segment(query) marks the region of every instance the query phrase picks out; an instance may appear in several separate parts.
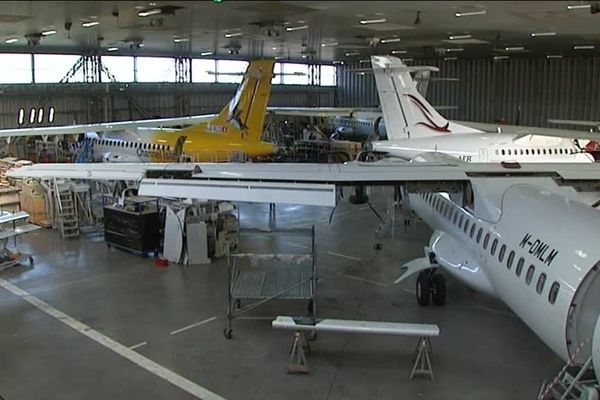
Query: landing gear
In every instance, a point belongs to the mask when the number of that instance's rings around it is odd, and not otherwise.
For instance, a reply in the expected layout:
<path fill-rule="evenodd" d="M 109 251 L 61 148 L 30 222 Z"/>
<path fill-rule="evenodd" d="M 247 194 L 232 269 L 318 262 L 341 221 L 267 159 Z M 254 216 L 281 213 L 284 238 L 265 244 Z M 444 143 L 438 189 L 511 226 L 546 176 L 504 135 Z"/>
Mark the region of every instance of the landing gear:
<path fill-rule="evenodd" d="M 444 277 L 440 274 L 436 273 L 436 269 L 432 268 L 433 269 L 426 270 L 419 273 L 416 284 L 416 295 L 418 304 L 422 306 L 428 306 L 431 299 L 435 305 L 441 306 L 446 303 L 446 289 Z"/>

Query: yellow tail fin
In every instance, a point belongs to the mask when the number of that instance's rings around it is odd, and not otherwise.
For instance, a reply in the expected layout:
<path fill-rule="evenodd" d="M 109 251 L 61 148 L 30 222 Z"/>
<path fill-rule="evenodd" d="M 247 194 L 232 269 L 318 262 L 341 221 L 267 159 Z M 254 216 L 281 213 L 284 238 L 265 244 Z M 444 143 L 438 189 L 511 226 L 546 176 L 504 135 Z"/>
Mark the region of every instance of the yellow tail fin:
<path fill-rule="evenodd" d="M 234 97 L 222 110 L 217 116 L 206 125 L 206 131 L 211 132 L 233 136 L 246 141 L 259 142 L 262 136 L 264 122 L 271 89 L 271 81 L 273 76 L 274 60 L 263 59 L 251 61 Z"/>

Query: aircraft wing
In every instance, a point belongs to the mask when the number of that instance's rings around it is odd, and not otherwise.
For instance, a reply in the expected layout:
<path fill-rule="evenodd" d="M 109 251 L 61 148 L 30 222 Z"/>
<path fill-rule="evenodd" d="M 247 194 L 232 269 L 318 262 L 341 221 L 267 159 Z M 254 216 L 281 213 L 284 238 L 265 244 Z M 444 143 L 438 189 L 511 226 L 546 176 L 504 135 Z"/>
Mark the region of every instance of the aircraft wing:
<path fill-rule="evenodd" d="M 25 128 L 5 129 L 0 129 L 0 138 L 34 136 L 46 136 L 63 135 L 80 134 L 88 132 L 99 132 L 122 131 L 129 129 L 141 127 L 149 127 L 158 128 L 182 125 L 192 125 L 212 119 L 216 115 L 200 115 L 196 116 L 143 120 L 131 121 L 124 121 L 104 123 L 85 124 L 75 125 Z"/>
<path fill-rule="evenodd" d="M 572 125 L 581 126 L 592 127 L 596 128 L 600 130 L 600 121 L 596 121 L 574 120 L 570 120 L 552 119 L 548 119 L 548 122 L 553 124 L 566 125 Z"/>
<path fill-rule="evenodd" d="M 382 111 L 377 108 L 372 108 L 368 109 L 347 107 L 348 108 L 328 107 L 268 107 L 267 112 L 274 115 L 295 116 L 321 117 L 349 116 L 354 112 L 360 111 L 365 112 L 371 112 L 375 113 Z"/>
<path fill-rule="evenodd" d="M 338 198 L 338 191 L 345 187 L 406 185 L 409 191 L 460 191 L 471 178 L 518 177 L 552 177 L 563 183 L 600 182 L 600 164 L 574 163 L 557 163 L 551 164 L 537 163 L 514 165 L 483 163 L 421 162 L 417 163 L 395 162 L 385 162 L 372 163 L 353 162 L 344 164 L 226 163 L 169 164 L 151 163 L 87 164 L 37 164 L 9 170 L 8 176 L 14 178 L 58 178 L 108 180 L 130 180 L 139 182 L 139 194 L 148 196 L 270 203 L 286 203 L 325 206 L 334 206 Z"/>
<path fill-rule="evenodd" d="M 499 130 L 503 133 L 514 134 L 516 139 L 531 135 L 556 137 L 572 139 L 584 139 L 600 141 L 600 132 L 592 132 L 580 130 L 561 129 L 533 127 L 513 125 L 508 125 L 484 123 L 465 121 L 452 121 L 464 125 L 487 132 L 497 133 Z"/>

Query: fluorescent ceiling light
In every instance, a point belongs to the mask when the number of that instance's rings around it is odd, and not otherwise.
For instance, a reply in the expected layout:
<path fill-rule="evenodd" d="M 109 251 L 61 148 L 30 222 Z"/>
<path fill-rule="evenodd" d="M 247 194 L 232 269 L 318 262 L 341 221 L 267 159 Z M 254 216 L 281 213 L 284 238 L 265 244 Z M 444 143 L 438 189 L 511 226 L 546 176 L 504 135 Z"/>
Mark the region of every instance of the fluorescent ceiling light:
<path fill-rule="evenodd" d="M 57 31 L 55 30 L 49 30 L 41 32 L 41 35 L 46 36 L 52 35 L 57 33 Z"/>
<path fill-rule="evenodd" d="M 535 33 L 531 33 L 532 38 L 533 37 L 550 36 L 554 36 L 558 33 L 554 32 L 533 32 Z"/>
<path fill-rule="evenodd" d="M 549 59 L 559 59 L 564 57 L 561 55 L 547 55 L 546 58 Z"/>
<path fill-rule="evenodd" d="M 242 36 L 243 34 L 243 32 L 234 32 L 230 33 L 225 33 L 224 37 L 225 36 L 227 38 Z"/>
<path fill-rule="evenodd" d="M 464 51 L 464 48 L 446 48 L 446 51 L 449 52 L 460 52 Z"/>
<path fill-rule="evenodd" d="M 401 39 L 399 38 L 390 38 L 386 39 L 382 39 L 381 38 L 380 43 L 386 44 L 384 43 L 393 43 L 400 42 Z"/>
<path fill-rule="evenodd" d="M 90 27 L 94 26 L 99 25 L 99 21 L 88 21 L 90 22 L 86 22 L 82 23 L 82 27 Z"/>
<path fill-rule="evenodd" d="M 392 50 L 391 53 L 394 54 L 406 54 L 407 52 L 407 50 Z"/>
<path fill-rule="evenodd" d="M 340 43 L 336 42 L 330 42 L 328 43 L 321 43 L 321 47 L 327 47 L 336 46 Z"/>
<path fill-rule="evenodd" d="M 384 18 L 379 18 L 377 19 L 366 19 L 360 20 L 360 24 L 369 24 L 384 23 L 388 21 Z"/>
<path fill-rule="evenodd" d="M 335 64 L 339 64 L 343 65 L 344 63 L 344 62 L 339 60 L 335 60 L 331 63 Z"/>
<path fill-rule="evenodd" d="M 175 38 L 173 39 L 175 43 L 189 42 L 189 38 Z"/>
<path fill-rule="evenodd" d="M 454 61 L 459 59 L 456 57 L 446 57 L 445 56 L 444 61 Z"/>
<path fill-rule="evenodd" d="M 10 44 L 12 44 L 17 42 L 20 40 L 17 38 L 10 38 L 5 40 L 5 43 Z"/>
<path fill-rule="evenodd" d="M 586 50 L 593 49 L 596 47 L 593 45 L 577 45 L 573 47 L 575 48 L 573 49 L 578 50 Z"/>
<path fill-rule="evenodd" d="M 286 26 L 286 31 L 290 32 L 293 31 L 303 30 L 308 29 L 308 25 L 299 25 L 301 26 L 287 27 Z"/>
<path fill-rule="evenodd" d="M 369 59 L 363 59 L 358 61 L 360 62 L 358 63 L 368 63 L 372 61 Z"/>
<path fill-rule="evenodd" d="M 496 60 L 500 60 L 507 59 L 510 57 L 508 56 L 505 55 L 501 56 L 494 56 L 493 59 Z"/>
<path fill-rule="evenodd" d="M 155 8 L 151 9 L 143 10 L 138 12 L 138 16 L 143 17 L 145 17 L 162 13 L 162 10 L 159 8 Z"/>
<path fill-rule="evenodd" d="M 213 54 L 213 51 L 203 51 L 205 52 L 201 52 L 200 55 L 203 56 L 208 56 Z"/>
<path fill-rule="evenodd" d="M 359 52 L 347 52 L 346 51 L 345 56 L 356 56 L 360 54 Z"/>
<path fill-rule="evenodd" d="M 461 35 L 450 35 L 449 38 L 451 40 L 455 40 L 470 39 L 472 36 L 469 34 L 465 34 Z"/>
<path fill-rule="evenodd" d="M 362 76 L 366 75 L 366 73 L 362 71 L 358 72 L 357 71 L 357 75 L 361 75 Z"/>
<path fill-rule="evenodd" d="M 591 4 L 576 4 L 572 5 L 567 5 L 567 9 L 571 10 L 578 9 L 586 9 L 591 7 Z"/>
<path fill-rule="evenodd" d="M 505 47 L 505 50 L 508 51 L 520 51 L 524 50 L 524 47 L 522 46 L 508 46 L 510 47 Z"/>
<path fill-rule="evenodd" d="M 107 51 L 111 52 L 120 50 L 117 48 L 119 47 L 111 47 L 107 48 Z"/>
<path fill-rule="evenodd" d="M 479 15 L 483 15 L 487 13 L 487 10 L 483 9 L 482 10 L 470 11 L 463 11 L 455 12 L 455 16 L 457 17 L 472 16 Z"/>

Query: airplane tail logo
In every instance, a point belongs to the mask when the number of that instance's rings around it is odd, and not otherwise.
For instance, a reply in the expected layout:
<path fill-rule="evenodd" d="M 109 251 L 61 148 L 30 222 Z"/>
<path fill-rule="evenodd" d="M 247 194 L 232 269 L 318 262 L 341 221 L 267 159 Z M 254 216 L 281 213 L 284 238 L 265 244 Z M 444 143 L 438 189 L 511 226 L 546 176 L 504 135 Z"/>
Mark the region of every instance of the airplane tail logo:
<path fill-rule="evenodd" d="M 243 79 L 232 99 L 215 118 L 206 124 L 206 132 L 227 135 L 243 140 L 260 142 L 262 136 L 265 117 L 271 90 L 271 81 L 273 77 L 274 60 L 251 60 Z"/>

